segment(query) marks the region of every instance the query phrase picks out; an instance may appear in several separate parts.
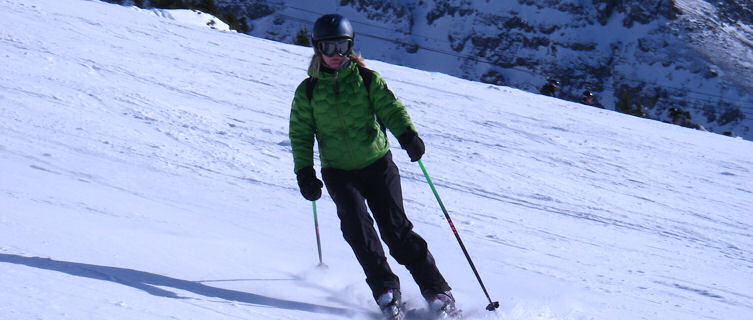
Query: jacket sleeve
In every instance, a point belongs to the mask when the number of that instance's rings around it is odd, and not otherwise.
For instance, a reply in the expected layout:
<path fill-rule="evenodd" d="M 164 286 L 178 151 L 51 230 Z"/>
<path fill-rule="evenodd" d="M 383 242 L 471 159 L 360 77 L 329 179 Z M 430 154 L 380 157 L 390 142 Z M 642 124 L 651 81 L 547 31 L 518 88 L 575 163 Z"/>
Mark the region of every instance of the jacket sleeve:
<path fill-rule="evenodd" d="M 416 131 L 404 106 L 394 95 L 388 87 L 383 79 L 377 72 L 373 72 L 373 79 L 370 85 L 370 97 L 375 112 L 379 118 L 395 137 L 401 136 L 409 128 L 416 132 Z"/>
<path fill-rule="evenodd" d="M 306 94 L 306 79 L 297 87 L 291 107 L 289 126 L 289 135 L 294 163 L 294 172 L 298 172 L 302 168 L 309 166 L 313 166 L 313 150 L 315 135 L 315 127 L 312 106 Z"/>

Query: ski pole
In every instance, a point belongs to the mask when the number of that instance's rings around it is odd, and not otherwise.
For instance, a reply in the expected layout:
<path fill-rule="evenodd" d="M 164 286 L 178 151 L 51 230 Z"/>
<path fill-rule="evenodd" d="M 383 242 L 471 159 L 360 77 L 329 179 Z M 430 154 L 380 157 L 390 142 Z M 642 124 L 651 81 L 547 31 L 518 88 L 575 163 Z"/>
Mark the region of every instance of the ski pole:
<path fill-rule="evenodd" d="M 322 260 L 322 254 L 320 238 L 318 222 L 317 214 L 316 203 L 315 201 L 312 201 L 313 214 L 315 227 L 316 236 L 318 252 L 319 262 L 319 267 L 326 267 Z"/>
<path fill-rule="evenodd" d="M 442 202 L 435 187 L 430 178 L 421 160 L 419 158 L 418 163 L 438 203 L 442 210 L 446 219 L 458 242 L 476 277 L 479 282 L 481 287 L 483 291 L 490 303 L 486 308 L 487 310 L 492 311 L 499 307 L 499 302 L 497 301 L 492 302 L 492 300 L 489 295 L 485 286 L 472 260 L 461 239 L 457 230 L 454 225 L 448 212 Z"/>

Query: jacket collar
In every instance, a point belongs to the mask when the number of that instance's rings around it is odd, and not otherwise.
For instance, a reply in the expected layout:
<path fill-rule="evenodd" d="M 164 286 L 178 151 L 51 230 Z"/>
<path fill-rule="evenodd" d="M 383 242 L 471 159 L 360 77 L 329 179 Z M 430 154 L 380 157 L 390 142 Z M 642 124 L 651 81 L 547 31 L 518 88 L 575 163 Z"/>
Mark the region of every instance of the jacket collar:
<path fill-rule="evenodd" d="M 331 80 L 335 78 L 335 74 L 337 74 L 337 78 L 342 78 L 356 71 L 357 63 L 351 62 L 353 61 L 348 60 L 345 65 L 338 70 L 333 69 L 322 65 L 320 68 L 318 76 L 320 80 Z"/>

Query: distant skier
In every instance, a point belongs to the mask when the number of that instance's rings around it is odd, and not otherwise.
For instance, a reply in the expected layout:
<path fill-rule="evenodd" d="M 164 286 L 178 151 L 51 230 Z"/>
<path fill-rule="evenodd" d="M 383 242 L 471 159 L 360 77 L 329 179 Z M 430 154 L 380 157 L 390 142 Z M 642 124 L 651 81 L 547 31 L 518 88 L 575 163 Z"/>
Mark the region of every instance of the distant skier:
<path fill-rule="evenodd" d="M 673 107 L 669 109 L 669 113 L 672 123 L 678 125 L 689 128 L 691 128 L 703 131 L 707 131 L 703 126 L 691 120 L 691 117 L 689 112 Z"/>
<path fill-rule="evenodd" d="M 593 95 L 591 91 L 589 90 L 585 90 L 581 98 L 581 103 L 589 106 L 593 105 Z"/>
<path fill-rule="evenodd" d="M 354 32 L 348 19 L 336 14 L 328 14 L 317 19 L 314 25 L 312 39 L 314 52 L 308 71 L 310 77 L 297 86 L 290 114 L 289 133 L 299 189 L 304 198 L 313 202 L 320 198 L 323 184 L 317 177 L 313 165 L 313 147 L 315 137 L 318 143 L 324 183 L 336 206 L 344 237 L 354 252 L 366 275 L 366 280 L 378 305 L 388 319 L 403 319 L 405 315 L 401 301 L 399 278 L 391 271 L 378 236 L 386 243 L 392 256 L 409 270 L 432 310 L 438 314 L 452 314 L 456 311 L 451 289 L 439 271 L 424 239 L 416 233 L 404 210 L 399 172 L 390 152 L 385 129 L 379 129 L 382 123 L 397 139 L 412 161 L 418 161 L 424 153 L 425 147 L 401 102 L 395 97 L 379 74 L 364 67 L 364 59 L 353 51 Z M 375 219 L 379 233 L 372 227 Z M 367 205 L 373 215 L 373 221 L 367 209 Z"/>
<path fill-rule="evenodd" d="M 556 97 L 556 92 L 559 88 L 560 84 L 559 81 L 551 78 L 547 78 L 547 83 L 540 88 L 540 93 L 547 96 Z"/>
<path fill-rule="evenodd" d="M 596 107 L 598 108 L 605 109 L 605 107 L 601 104 L 595 101 L 594 102 L 594 97 L 593 93 L 589 90 L 585 90 L 582 95 L 580 101 L 583 104 Z"/>

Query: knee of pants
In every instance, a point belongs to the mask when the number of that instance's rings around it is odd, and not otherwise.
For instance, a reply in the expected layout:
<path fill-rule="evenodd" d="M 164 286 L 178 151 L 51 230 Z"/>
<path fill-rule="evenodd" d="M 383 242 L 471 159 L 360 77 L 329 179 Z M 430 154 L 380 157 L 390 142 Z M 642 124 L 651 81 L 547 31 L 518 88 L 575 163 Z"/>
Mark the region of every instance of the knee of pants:
<path fill-rule="evenodd" d="M 390 248 L 390 253 L 396 261 L 402 265 L 410 265 L 425 260 L 427 256 L 428 249 L 427 244 L 424 239 L 411 231 L 411 235 L 402 241 L 388 243 L 388 247 Z"/>
<path fill-rule="evenodd" d="M 378 241 L 378 236 L 376 231 L 373 227 L 373 221 L 369 215 L 356 212 L 347 213 L 347 214 L 354 215 L 360 215 L 360 217 L 341 217 L 340 220 L 342 233 L 345 240 L 350 244 L 366 242 L 374 238 Z"/>

